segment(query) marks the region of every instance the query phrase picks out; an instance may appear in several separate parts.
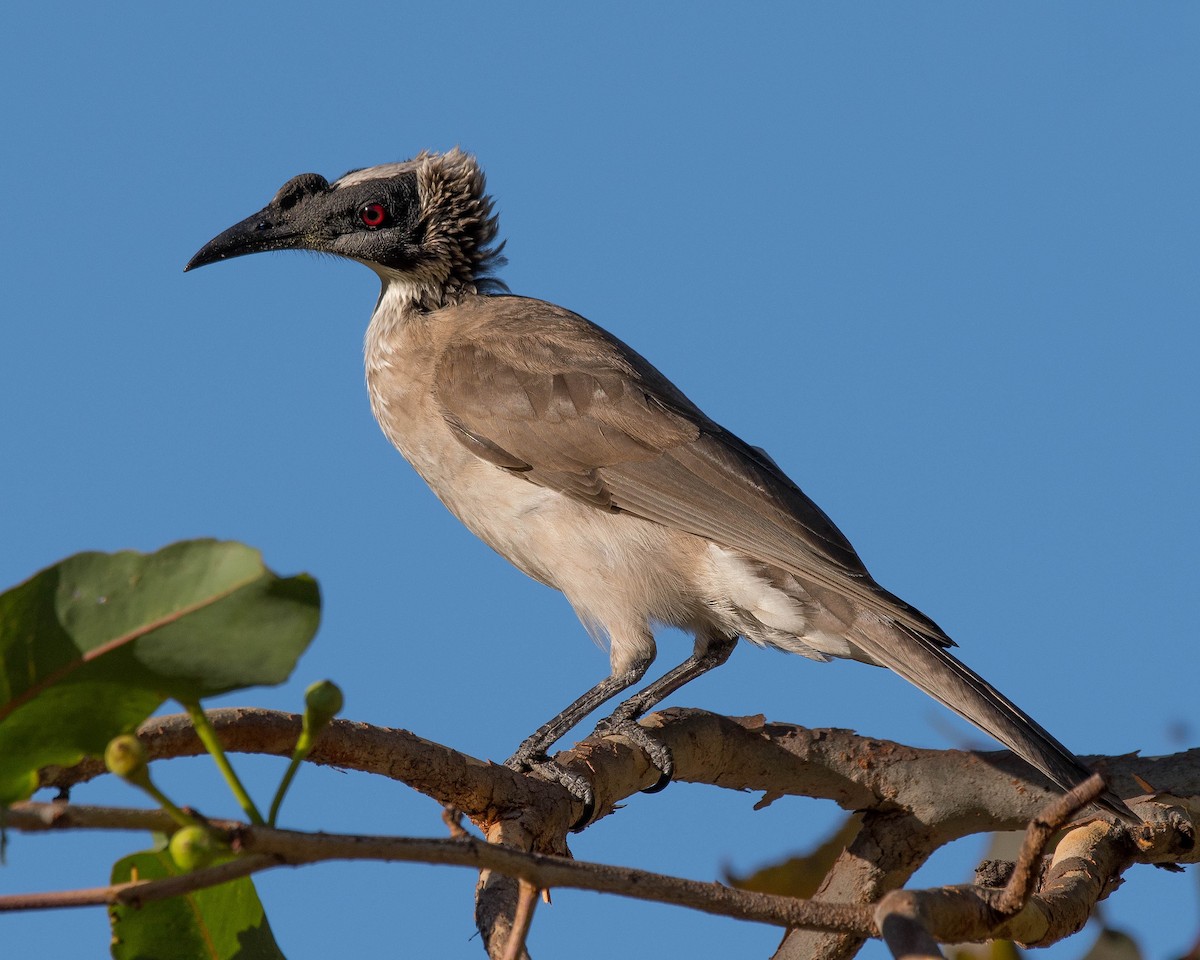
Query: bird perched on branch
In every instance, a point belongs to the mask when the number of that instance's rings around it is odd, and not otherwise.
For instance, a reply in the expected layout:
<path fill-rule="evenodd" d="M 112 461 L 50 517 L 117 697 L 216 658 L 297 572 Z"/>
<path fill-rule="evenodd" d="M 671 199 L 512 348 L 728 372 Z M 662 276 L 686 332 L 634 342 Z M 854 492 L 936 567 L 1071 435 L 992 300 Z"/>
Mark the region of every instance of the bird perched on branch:
<path fill-rule="evenodd" d="M 888 667 L 1007 746 L 1065 790 L 1090 775 L 1080 761 L 1038 724 L 948 651 L 954 644 L 934 621 L 877 584 L 840 530 L 766 454 L 720 427 L 637 352 L 586 319 L 554 304 L 509 294 L 492 273 L 501 261 L 493 205 L 476 159 L 456 149 L 351 172 L 332 183 L 311 172 L 289 179 L 265 208 L 220 234 L 195 254 L 185 269 L 264 250 L 307 249 L 358 260 L 379 274 L 383 287 L 365 337 L 366 377 L 373 411 L 383 431 L 450 510 L 475 534 L 531 577 L 564 593 L 587 628 L 610 645 L 611 673 L 525 740 L 508 763 L 516 769 L 537 768 L 568 786 L 584 803 L 583 824 L 594 813 L 591 784 L 547 759 L 546 749 L 591 711 L 641 680 L 655 657 L 654 624 L 675 625 L 695 635 L 694 651 L 686 660 L 620 704 L 601 726 L 638 744 L 662 774 L 653 791 L 670 781 L 672 757 L 636 720 L 671 692 L 727 659 L 739 637 L 823 662 L 835 656 Z M 1109 812 L 1137 821 L 1111 792 L 1099 801 Z"/>

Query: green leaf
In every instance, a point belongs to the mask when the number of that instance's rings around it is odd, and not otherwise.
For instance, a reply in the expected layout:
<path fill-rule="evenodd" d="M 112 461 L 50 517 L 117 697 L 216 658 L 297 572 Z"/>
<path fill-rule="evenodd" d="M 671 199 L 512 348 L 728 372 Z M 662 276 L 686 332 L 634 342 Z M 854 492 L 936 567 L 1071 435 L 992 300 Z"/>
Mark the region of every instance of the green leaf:
<path fill-rule="evenodd" d="M 1006 940 L 992 940 L 984 943 L 962 944 L 947 949 L 947 953 L 951 960 L 1023 960 L 1025 955 L 1016 943 Z"/>
<path fill-rule="evenodd" d="M 249 686 L 284 682 L 315 633 L 319 619 L 319 588 L 310 576 L 279 578 L 263 565 L 259 552 L 240 543 L 199 540 L 176 543 L 155 553 L 81 553 L 56 564 L 0 596 L 0 804 L 24 798 L 32 791 L 36 769 L 49 764 L 70 765 L 86 754 L 100 754 L 111 737 L 133 730 L 168 697 L 191 701 Z"/>
<path fill-rule="evenodd" d="M 261 903 L 250 878 L 243 878 L 166 900 L 149 902 L 139 906 L 113 906 L 109 911 L 113 933 L 111 953 L 116 960 L 285 960 L 275 941 Z M 132 854 L 116 862 L 112 872 L 112 884 L 125 883 L 132 879 L 151 880 L 181 875 L 168 852 L 160 849 Z"/>
<path fill-rule="evenodd" d="M 761 867 L 749 874 L 739 876 L 725 870 L 725 883 L 744 890 L 803 898 L 807 899 L 813 896 L 836 859 L 858 833 L 862 824 L 862 815 L 857 813 L 849 816 L 833 834 L 807 854 L 795 856 Z"/>
<path fill-rule="evenodd" d="M 1136 940 L 1126 932 L 1104 925 L 1092 947 L 1084 955 L 1083 960 L 1142 960 L 1143 954 Z"/>

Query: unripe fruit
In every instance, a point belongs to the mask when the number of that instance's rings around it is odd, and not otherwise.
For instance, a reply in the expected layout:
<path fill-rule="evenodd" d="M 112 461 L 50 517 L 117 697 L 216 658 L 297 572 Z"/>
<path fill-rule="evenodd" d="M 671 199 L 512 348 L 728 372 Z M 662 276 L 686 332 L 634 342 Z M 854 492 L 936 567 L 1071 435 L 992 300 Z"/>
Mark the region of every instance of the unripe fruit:
<path fill-rule="evenodd" d="M 208 830 L 200 826 L 185 826 L 176 831 L 171 837 L 168 848 L 174 862 L 182 871 L 189 872 L 207 866 L 213 861 L 219 849 L 219 845 Z"/>
<path fill-rule="evenodd" d="M 323 680 L 314 683 L 307 688 L 305 695 L 306 712 L 311 718 L 311 727 L 318 729 L 324 726 L 344 708 L 344 698 L 342 692 L 336 684 L 329 680 Z"/>
<path fill-rule="evenodd" d="M 145 774 L 147 767 L 147 756 L 144 746 L 138 738 L 132 735 L 127 734 L 113 738 L 106 747 L 104 757 L 106 768 L 114 774 L 128 780 L 136 779 Z"/>

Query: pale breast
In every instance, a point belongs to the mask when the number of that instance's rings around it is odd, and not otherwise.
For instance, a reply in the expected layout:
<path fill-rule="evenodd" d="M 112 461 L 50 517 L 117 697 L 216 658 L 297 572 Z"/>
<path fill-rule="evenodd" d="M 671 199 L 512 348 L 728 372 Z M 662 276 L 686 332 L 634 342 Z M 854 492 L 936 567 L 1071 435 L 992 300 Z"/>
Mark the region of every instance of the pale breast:
<path fill-rule="evenodd" d="M 451 332 L 448 318 L 396 308 L 385 289 L 366 336 L 366 376 L 372 409 L 383 431 L 444 504 L 473 533 L 529 576 L 563 592 L 593 636 L 610 642 L 614 668 L 654 654 L 653 625 L 659 622 L 702 634 L 741 635 L 757 643 L 819 659 L 857 655 L 844 636 L 844 628 L 793 577 L 699 537 L 627 513 L 613 512 L 527 480 L 525 475 L 480 458 L 461 441 L 446 420 L 434 394 L 432 381 L 439 354 Z"/>

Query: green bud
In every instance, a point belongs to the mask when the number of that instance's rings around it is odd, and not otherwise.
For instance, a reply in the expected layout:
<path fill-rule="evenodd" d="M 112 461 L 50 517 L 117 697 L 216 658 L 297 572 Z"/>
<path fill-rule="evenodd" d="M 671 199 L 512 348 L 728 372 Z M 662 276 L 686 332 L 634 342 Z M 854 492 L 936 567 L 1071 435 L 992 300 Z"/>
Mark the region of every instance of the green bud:
<path fill-rule="evenodd" d="M 188 872 L 208 866 L 215 858 L 221 846 L 208 829 L 194 825 L 182 827 L 173 834 L 169 842 L 169 852 L 174 862 L 181 870 Z"/>
<path fill-rule="evenodd" d="M 342 692 L 336 684 L 329 680 L 323 680 L 314 683 L 307 688 L 305 696 L 307 728 L 315 731 L 323 727 L 344 708 L 344 698 Z"/>
<path fill-rule="evenodd" d="M 127 780 L 139 780 L 145 778 L 147 771 L 147 756 L 144 746 L 138 738 L 132 735 L 127 734 L 113 738 L 106 747 L 104 757 L 106 768 L 111 772 Z"/>

